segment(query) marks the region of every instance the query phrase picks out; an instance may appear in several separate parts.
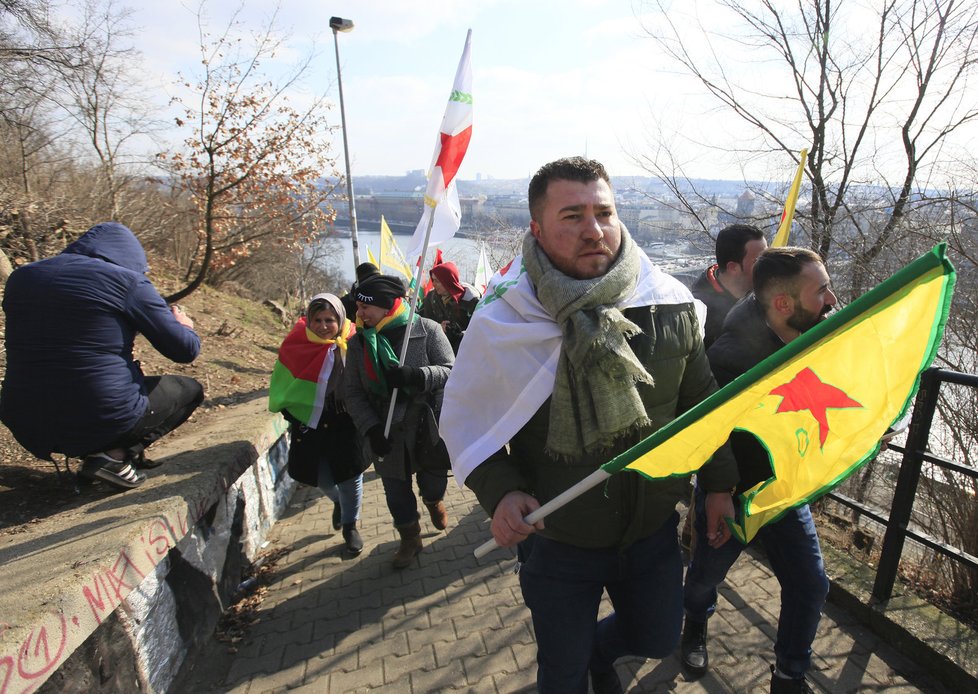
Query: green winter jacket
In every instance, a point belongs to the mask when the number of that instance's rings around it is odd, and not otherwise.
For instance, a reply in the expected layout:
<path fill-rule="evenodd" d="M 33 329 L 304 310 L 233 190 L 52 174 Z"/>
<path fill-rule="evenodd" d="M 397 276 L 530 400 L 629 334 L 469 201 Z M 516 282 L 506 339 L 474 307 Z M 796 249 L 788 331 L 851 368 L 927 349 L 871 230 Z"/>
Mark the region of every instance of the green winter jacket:
<path fill-rule="evenodd" d="M 654 379 L 655 385 L 638 384 L 652 426 L 625 439 L 604 455 L 587 455 L 574 461 L 555 460 L 544 451 L 548 429 L 550 401 L 546 401 L 524 427 L 511 439 L 510 444 L 479 465 L 467 478 L 465 484 L 475 492 L 482 506 L 491 516 L 502 497 L 516 489 L 534 495 L 542 505 L 593 472 L 596 468 L 662 427 L 718 389 L 706 357 L 693 303 L 630 308 L 622 312 L 643 331 L 627 341 Z M 679 501 L 689 496 L 689 479 L 682 477 L 652 482 L 636 472 L 624 470 L 548 516 L 540 534 L 554 540 L 584 548 L 623 548 L 654 533 L 670 517 Z M 736 465 L 726 444 L 698 474 L 700 482 L 708 492 L 730 490 L 738 480 Z"/>

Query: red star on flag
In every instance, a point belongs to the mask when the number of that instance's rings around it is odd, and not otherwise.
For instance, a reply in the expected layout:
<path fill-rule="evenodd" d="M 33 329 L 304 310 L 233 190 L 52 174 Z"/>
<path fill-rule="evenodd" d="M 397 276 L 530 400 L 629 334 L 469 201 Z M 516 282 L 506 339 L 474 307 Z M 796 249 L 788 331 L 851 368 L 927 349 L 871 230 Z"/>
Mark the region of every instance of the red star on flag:
<path fill-rule="evenodd" d="M 863 407 L 860 403 L 852 399 L 842 390 L 834 386 L 822 382 L 812 370 L 806 367 L 795 376 L 791 381 L 772 390 L 769 394 L 782 396 L 783 400 L 778 406 L 776 413 L 809 410 L 819 425 L 820 447 L 824 447 L 829 431 L 827 416 L 827 408 L 837 409 Z"/>

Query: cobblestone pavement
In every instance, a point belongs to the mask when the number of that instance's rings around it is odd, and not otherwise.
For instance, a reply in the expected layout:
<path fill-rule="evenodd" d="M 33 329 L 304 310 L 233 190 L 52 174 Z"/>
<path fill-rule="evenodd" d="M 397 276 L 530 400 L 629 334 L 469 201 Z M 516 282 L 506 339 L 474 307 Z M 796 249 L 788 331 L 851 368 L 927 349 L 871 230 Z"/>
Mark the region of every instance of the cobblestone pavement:
<path fill-rule="evenodd" d="M 389 564 L 399 542 L 385 506 L 380 480 L 371 471 L 365 478 L 361 532 L 365 542 L 364 554 L 352 559 L 342 556 L 342 537 L 330 527 L 331 503 L 316 490 L 300 486 L 285 517 L 273 528 L 271 548 L 287 548 L 254 625 L 231 657 L 227 645 L 214 642 L 208 646 L 210 667 L 199 667 L 189 690 L 255 694 L 286 691 L 339 693 L 380 691 L 413 694 L 448 691 L 483 693 L 534 692 L 535 646 L 530 618 L 521 598 L 511 551 L 497 550 L 478 562 L 471 551 L 489 537 L 488 521 L 472 494 L 450 482 L 446 502 L 451 517 L 447 531 L 436 531 L 424 512 L 421 529 L 425 547 L 414 566 L 395 572 Z M 710 623 L 711 672 L 697 682 L 686 680 L 677 654 L 665 660 L 621 659 L 616 666 L 628 692 L 767 692 L 779 604 L 777 583 L 767 566 L 746 553 L 736 564 L 721 591 L 720 607 Z M 904 692 L 944 692 L 926 673 L 830 603 L 820 624 L 810 680 L 822 691 L 835 693 L 869 691 Z"/>

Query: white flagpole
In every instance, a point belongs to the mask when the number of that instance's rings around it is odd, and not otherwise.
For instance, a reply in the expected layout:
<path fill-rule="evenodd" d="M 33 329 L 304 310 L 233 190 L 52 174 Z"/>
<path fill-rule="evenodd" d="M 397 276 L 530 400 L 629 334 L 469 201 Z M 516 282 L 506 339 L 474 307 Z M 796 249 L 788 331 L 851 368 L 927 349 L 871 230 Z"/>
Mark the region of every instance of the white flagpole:
<path fill-rule="evenodd" d="M 603 468 L 599 468 L 579 482 L 525 517 L 524 522 L 531 525 L 542 519 L 554 511 L 560 508 L 610 477 L 611 473 L 606 472 Z M 493 538 L 474 549 L 475 558 L 481 558 L 499 546 Z"/>
<path fill-rule="evenodd" d="M 410 302 L 407 327 L 402 343 L 399 361 L 402 366 L 407 354 L 416 308 L 417 300 L 421 287 L 421 277 L 438 205 L 446 201 L 454 181 L 455 170 L 452 170 L 449 179 L 440 191 L 436 192 L 430 189 L 435 180 L 429 178 L 429 189 L 425 193 L 425 204 L 433 203 L 428 211 L 429 217 L 420 258 L 414 292 Z M 463 50 L 453 83 L 453 87 L 439 131 L 440 138 L 446 135 L 453 136 L 459 123 L 457 117 L 453 123 L 452 117 L 457 115 L 453 109 L 453 103 L 466 96 L 471 104 L 470 86 L 471 74 L 469 59 L 469 50 L 472 32 L 469 28 Z M 396 387 L 392 392 L 390 405 L 384 431 L 385 438 L 389 436 L 392 423 L 398 390 Z M 438 158 L 445 141 L 439 140 L 433 159 L 429 176 L 443 176 L 438 166 Z M 467 137 L 461 157 L 467 148 Z M 446 123 L 449 127 L 448 133 L 444 130 Z M 471 123 L 466 130 L 471 130 Z"/>

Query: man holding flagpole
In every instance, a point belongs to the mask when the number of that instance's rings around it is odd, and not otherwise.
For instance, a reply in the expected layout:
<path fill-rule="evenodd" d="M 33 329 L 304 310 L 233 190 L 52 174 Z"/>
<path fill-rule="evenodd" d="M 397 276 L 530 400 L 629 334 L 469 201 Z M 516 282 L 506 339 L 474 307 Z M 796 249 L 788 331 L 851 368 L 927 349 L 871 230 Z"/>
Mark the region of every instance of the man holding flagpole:
<path fill-rule="evenodd" d="M 441 402 L 442 389 L 453 364 L 453 351 L 441 328 L 436 323 L 411 314 L 404 299 L 405 289 L 401 278 L 377 273 L 361 282 L 356 291 L 357 317 L 363 327 L 349 343 L 344 386 L 345 405 L 363 439 L 363 454 L 372 460 L 383 485 L 388 509 L 401 540 L 392 560 L 393 569 L 403 569 L 411 565 L 423 547 L 418 500 L 414 490 L 415 481 L 433 525 L 439 531 L 447 529 L 448 515 L 443 500 L 447 485 L 446 462 L 443 453 L 437 462 L 425 442 L 438 439 L 435 421 Z M 392 428 L 385 431 L 384 416 L 391 400 L 396 403 Z M 408 350 L 399 349 L 408 343 Z"/>
<path fill-rule="evenodd" d="M 725 385 L 824 320 L 837 302 L 821 258 L 810 249 L 790 247 L 769 248 L 758 257 L 753 272 L 754 291 L 730 311 L 722 333 L 707 353 L 719 384 Z M 787 510 L 778 520 L 763 527 L 758 533 L 782 590 L 778 632 L 775 644 L 776 667 L 772 667 L 771 694 L 812 691 L 804 678 L 811 662 L 811 648 L 829 588 L 815 526 L 807 503 Z M 736 541 L 716 549 L 707 543 L 696 543 L 684 587 L 685 620 L 681 648 L 683 667 L 694 676 L 702 676 L 708 670 L 707 621 L 716 609 L 717 587 L 746 546 Z M 770 454 L 751 433 L 734 432 L 730 440 L 740 475 L 739 494 L 772 477 Z M 704 493 L 698 488 L 694 497 L 694 523 L 697 533 L 708 531 Z M 832 405 L 843 408 L 847 403 L 837 400 Z"/>
<path fill-rule="evenodd" d="M 519 545 L 521 590 L 532 616 L 538 647 L 538 690 L 543 693 L 587 693 L 589 676 L 594 693 L 623 691 L 613 663 L 623 655 L 664 658 L 678 645 L 681 623 L 682 562 L 677 537 L 676 503 L 687 496 L 685 479 L 648 480 L 636 475 L 617 475 L 532 526 L 523 518 L 716 390 L 704 350 L 695 303 L 688 289 L 653 265 L 618 219 L 609 177 L 601 163 L 573 156 L 543 166 L 528 186 L 531 223 L 521 255 L 493 280 L 471 322 L 446 387 L 441 429 L 450 453 L 457 482 L 473 489 L 491 518 L 492 535 L 501 547 Z M 719 547 L 731 537 L 724 519 L 734 513 L 730 492 L 737 480 L 734 462 L 726 445 L 699 472 L 709 513 L 708 543 Z M 606 590 L 616 611 L 598 621 L 598 608 Z"/>

